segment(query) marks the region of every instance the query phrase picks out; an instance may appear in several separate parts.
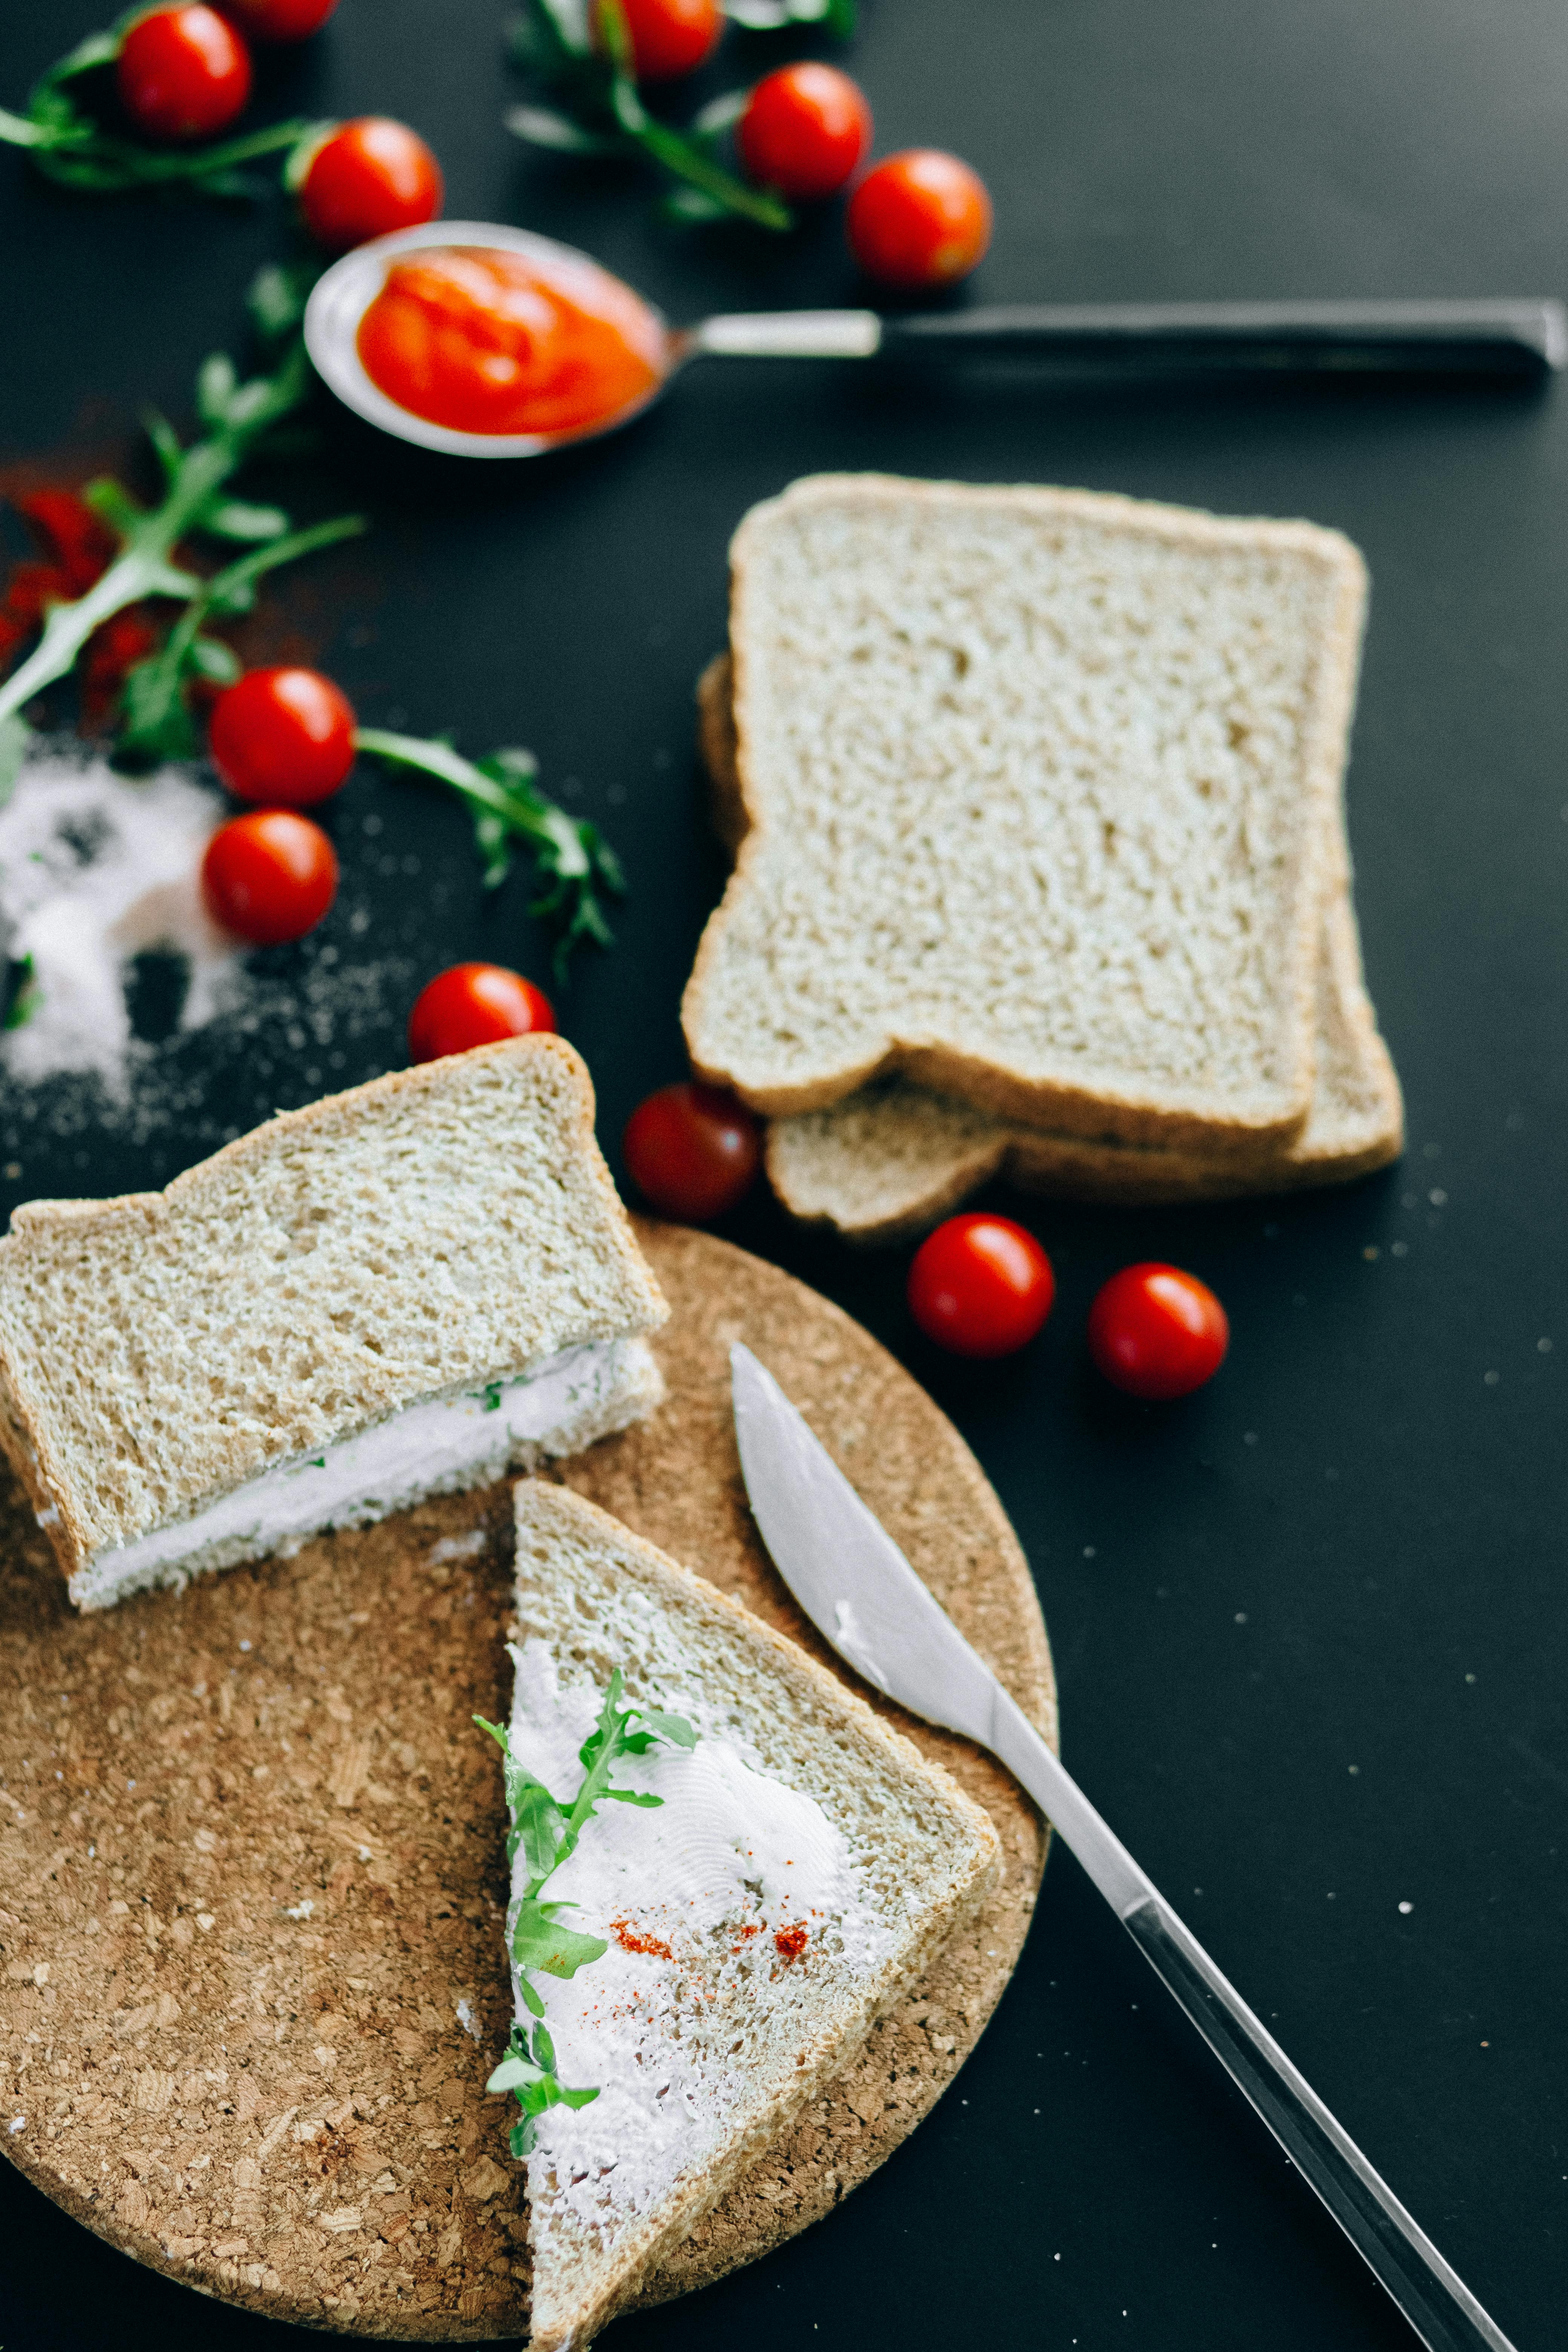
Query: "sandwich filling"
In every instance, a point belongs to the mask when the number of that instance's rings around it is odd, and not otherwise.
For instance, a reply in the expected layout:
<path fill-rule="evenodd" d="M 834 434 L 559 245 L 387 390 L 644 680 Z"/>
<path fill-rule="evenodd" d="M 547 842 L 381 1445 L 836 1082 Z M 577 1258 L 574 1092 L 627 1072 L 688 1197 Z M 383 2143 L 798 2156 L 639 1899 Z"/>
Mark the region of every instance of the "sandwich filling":
<path fill-rule="evenodd" d="M 656 1747 L 616 1763 L 616 1783 L 658 1805 L 605 1803 L 547 1885 L 574 1933 L 604 1939 L 604 1954 L 565 1979 L 536 1974 L 559 2080 L 595 2090 L 587 2105 L 553 2106 L 539 2116 L 528 2168 L 537 2231 L 542 2208 L 588 2231 L 606 2252 L 662 2204 L 678 2180 L 701 2172 L 723 2145 L 755 2062 L 752 2042 L 819 1986 L 824 1970 L 846 1986 L 876 1969 L 891 1948 L 890 1934 L 861 1883 L 845 1835 L 814 1798 L 765 1774 L 744 1751 L 730 1708 L 708 1709 L 684 1691 L 672 1696 L 699 1734 L 694 1748 Z M 517 1671 L 510 1755 L 561 1801 L 581 1779 L 579 1755 L 602 1704 L 592 1684 L 561 1685 L 550 1647 L 535 1637 L 514 1654 Z M 531 1864 L 521 1847 L 514 1866 L 513 1896 L 524 1895 Z M 531 2024 L 520 1992 L 519 2022 Z"/>
<path fill-rule="evenodd" d="M 546 1457 L 576 1450 L 650 1411 L 662 1392 L 661 1378 L 645 1340 L 633 1339 L 584 1344 L 563 1350 L 524 1375 L 415 1403 L 379 1423 L 327 1444 L 318 1455 L 284 1462 L 226 1493 L 186 1518 L 166 1523 L 128 1544 L 100 1549 L 70 1580 L 70 1597 L 81 1608 L 109 1605 L 131 1591 L 156 1585 L 182 1585 L 191 1574 L 298 1549 L 309 1537 L 330 1528 L 370 1524 L 429 1495 L 479 1486 Z"/>

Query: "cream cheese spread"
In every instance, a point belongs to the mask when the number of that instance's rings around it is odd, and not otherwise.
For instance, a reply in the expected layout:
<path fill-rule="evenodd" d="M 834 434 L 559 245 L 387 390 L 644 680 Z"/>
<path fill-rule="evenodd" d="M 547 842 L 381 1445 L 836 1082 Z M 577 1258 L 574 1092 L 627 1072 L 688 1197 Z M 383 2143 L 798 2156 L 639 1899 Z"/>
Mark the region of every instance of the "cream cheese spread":
<path fill-rule="evenodd" d="M 742 1749 L 731 1715 L 710 1729 L 689 1695 L 675 1692 L 660 1699 L 691 1719 L 700 1735 L 692 1751 L 660 1747 L 616 1766 L 616 1783 L 660 1797 L 658 1810 L 605 1802 L 584 1831 L 577 1849 L 549 1880 L 542 1898 L 570 1904 L 563 1923 L 607 1941 L 606 1952 L 566 1981 L 535 1974 L 563 2084 L 598 2087 L 598 2098 L 578 2111 L 554 2107 L 539 2119 L 529 2189 L 614 2236 L 723 2142 L 730 2111 L 746 2095 L 749 2051 L 759 2033 L 789 2034 L 793 1985 L 830 1969 L 847 1990 L 885 1957 L 890 1938 L 858 1874 L 845 1835 L 815 1799 L 768 1776 Z M 560 1801 L 569 1801 L 583 1776 L 578 1752 L 600 1712 L 602 1691 L 588 1683 L 562 1687 L 550 1648 L 532 1638 L 517 1653 L 511 1751 Z M 514 1895 L 528 1885 L 521 1850 L 513 1874 Z"/>
<path fill-rule="evenodd" d="M 325 1446 L 318 1456 L 286 1461 L 231 1491 L 189 1517 L 165 1524 L 130 1544 L 100 1549 L 71 1581 L 72 1598 L 84 1606 L 147 1584 L 175 1580 L 185 1572 L 290 1550 L 322 1529 L 370 1523 L 429 1494 L 471 1487 L 499 1478 L 531 1450 L 562 1450 L 619 1423 L 601 1422 L 596 1412 L 658 1378 L 644 1340 L 585 1343 L 562 1351 L 523 1377 L 410 1405 L 390 1418 Z"/>

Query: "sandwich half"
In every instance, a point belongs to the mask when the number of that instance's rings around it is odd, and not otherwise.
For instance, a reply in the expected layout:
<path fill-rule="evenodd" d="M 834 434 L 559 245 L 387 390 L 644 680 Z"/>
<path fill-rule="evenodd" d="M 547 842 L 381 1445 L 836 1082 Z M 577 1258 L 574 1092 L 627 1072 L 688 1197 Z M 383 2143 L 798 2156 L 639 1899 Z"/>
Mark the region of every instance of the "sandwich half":
<path fill-rule="evenodd" d="M 509 1930 L 518 2024 L 491 2088 L 514 2092 L 524 2113 L 511 2143 L 529 2168 L 532 2352 L 583 2347 L 629 2300 L 660 2259 L 845 2065 L 881 2011 L 899 1996 L 993 1884 L 1000 1847 L 988 1816 L 844 1685 L 750 1613 L 578 1496 L 537 1481 L 517 1489 L 517 1678 L 506 1761 L 515 1852 Z M 595 1770 L 625 1796 L 584 1814 L 579 1794 Z"/>
<path fill-rule="evenodd" d="M 1300 1136 L 1310 1109 L 1316 978 L 1331 824 L 1339 807 L 1364 614 L 1365 567 L 1346 538 L 1307 523 L 1229 519 L 1076 490 L 915 482 L 853 476 L 807 478 L 748 514 L 733 540 L 731 628 L 740 781 L 749 826 L 730 886 L 705 931 L 682 1007 L 693 1067 L 773 1117 L 826 1108 L 891 1071 L 1030 1127 L 1258 1161 Z"/>
<path fill-rule="evenodd" d="M 0 1248 L 0 1437 L 61 1560 L 72 1601 L 84 1609 L 297 1546 L 324 1528 L 368 1523 L 431 1494 L 476 1486 L 584 1445 L 651 1411 L 663 1391 L 646 1338 L 668 1312 L 597 1152 L 587 1070 L 564 1041 L 547 1035 L 511 1040 L 390 1076 L 269 1121 L 154 1192 L 106 1201 L 37 1202 L 17 1210 Z"/>

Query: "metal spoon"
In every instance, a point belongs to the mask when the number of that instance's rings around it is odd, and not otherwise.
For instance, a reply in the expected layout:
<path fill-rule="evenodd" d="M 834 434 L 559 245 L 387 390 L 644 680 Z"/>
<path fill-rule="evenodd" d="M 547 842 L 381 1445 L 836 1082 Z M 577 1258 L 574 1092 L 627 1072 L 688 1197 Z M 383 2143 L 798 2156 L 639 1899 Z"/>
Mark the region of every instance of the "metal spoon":
<path fill-rule="evenodd" d="M 444 453 L 491 459 L 531 457 L 616 429 L 645 410 L 688 362 L 703 355 L 865 360 L 879 356 L 935 362 L 1017 354 L 1056 362 L 1139 372 L 1181 366 L 1306 373 L 1373 372 L 1531 378 L 1562 369 L 1568 359 L 1568 315 L 1558 299 L 1534 298 L 1446 300 L 1015 306 L 886 318 L 869 309 L 717 315 L 683 329 L 670 328 L 652 304 L 643 305 L 667 354 L 663 374 L 649 392 L 594 424 L 556 434 L 491 435 L 456 430 L 427 422 L 395 404 L 370 380 L 355 344 L 360 323 L 395 257 L 423 248 L 460 246 L 508 249 L 544 262 L 589 262 L 576 248 L 502 225 L 437 221 L 354 248 L 326 271 L 310 297 L 303 331 L 310 357 L 325 383 L 356 415 L 407 442 Z"/>

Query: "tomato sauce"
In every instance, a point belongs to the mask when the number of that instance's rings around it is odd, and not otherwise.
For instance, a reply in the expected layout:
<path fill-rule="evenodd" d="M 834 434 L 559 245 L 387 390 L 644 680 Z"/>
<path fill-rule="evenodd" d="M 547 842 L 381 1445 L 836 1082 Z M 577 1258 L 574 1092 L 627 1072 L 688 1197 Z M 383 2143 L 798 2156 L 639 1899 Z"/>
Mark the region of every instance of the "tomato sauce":
<path fill-rule="evenodd" d="M 531 255 L 504 247 L 424 248 L 392 265 L 359 326 L 356 348 L 367 373 L 382 393 L 407 411 L 440 426 L 471 433 L 569 437 L 611 421 L 655 393 L 666 373 L 665 333 L 658 318 L 631 289 L 584 257 Z"/>

